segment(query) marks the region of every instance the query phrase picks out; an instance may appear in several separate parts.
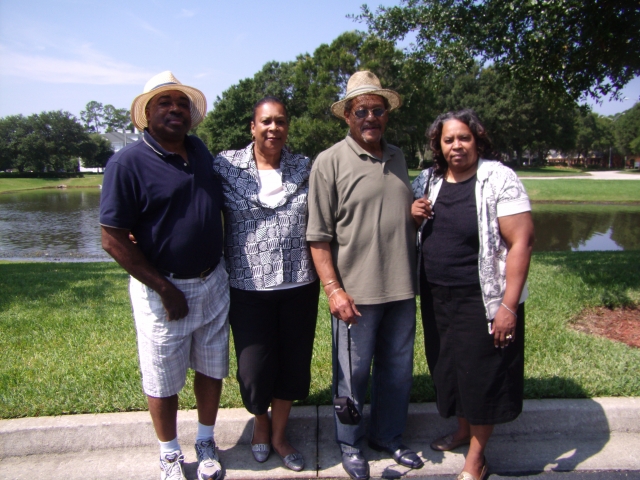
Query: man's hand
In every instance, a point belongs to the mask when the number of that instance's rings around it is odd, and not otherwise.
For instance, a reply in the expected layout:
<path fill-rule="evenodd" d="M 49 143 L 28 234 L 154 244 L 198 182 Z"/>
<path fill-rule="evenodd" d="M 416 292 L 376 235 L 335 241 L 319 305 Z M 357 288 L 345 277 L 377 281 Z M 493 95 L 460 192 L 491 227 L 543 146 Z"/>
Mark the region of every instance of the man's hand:
<path fill-rule="evenodd" d="M 361 315 L 356 306 L 354 299 L 347 293 L 343 289 L 339 288 L 335 293 L 331 292 L 330 294 L 329 303 L 330 311 L 333 316 L 349 324 L 358 324 L 356 317 Z"/>
<path fill-rule="evenodd" d="M 411 214 L 415 222 L 419 227 L 425 219 L 430 219 L 433 217 L 431 201 L 426 198 L 427 197 L 423 197 L 414 201 L 411 207 Z"/>
<path fill-rule="evenodd" d="M 153 267 L 144 256 L 142 252 L 135 242 L 131 233 L 126 229 L 122 229 L 102 226 L 102 245 L 105 251 L 111 255 L 116 261 L 121 266 L 132 276 L 159 294 L 169 320 L 178 320 L 185 317 L 189 311 L 188 305 L 183 292 L 176 287 Z"/>
<path fill-rule="evenodd" d="M 326 296 L 327 294 L 331 314 L 335 317 L 347 323 L 357 324 L 356 317 L 361 315 L 357 308 L 354 300 L 341 286 L 333 264 L 333 259 L 329 243 L 327 242 L 310 242 L 310 248 L 315 267 L 324 286 Z"/>
<path fill-rule="evenodd" d="M 170 287 L 169 286 L 161 293 L 159 292 L 164 307 L 167 313 L 168 320 L 170 321 L 182 319 L 188 315 L 189 309 L 184 293 L 172 284 L 169 283 Z"/>

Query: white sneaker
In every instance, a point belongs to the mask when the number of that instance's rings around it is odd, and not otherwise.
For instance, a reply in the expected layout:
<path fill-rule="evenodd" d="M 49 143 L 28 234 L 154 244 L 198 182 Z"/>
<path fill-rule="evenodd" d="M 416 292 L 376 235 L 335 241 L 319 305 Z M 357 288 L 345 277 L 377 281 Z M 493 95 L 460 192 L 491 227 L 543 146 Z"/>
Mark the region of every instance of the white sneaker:
<path fill-rule="evenodd" d="M 216 447 L 215 443 L 213 439 L 196 442 L 195 447 L 198 463 L 197 476 L 197 480 L 218 480 L 222 479 L 222 468 L 216 452 Z"/>
<path fill-rule="evenodd" d="M 184 457 L 181 451 L 178 450 L 164 455 L 160 457 L 161 480 L 186 480 L 183 470 L 183 465 Z"/>

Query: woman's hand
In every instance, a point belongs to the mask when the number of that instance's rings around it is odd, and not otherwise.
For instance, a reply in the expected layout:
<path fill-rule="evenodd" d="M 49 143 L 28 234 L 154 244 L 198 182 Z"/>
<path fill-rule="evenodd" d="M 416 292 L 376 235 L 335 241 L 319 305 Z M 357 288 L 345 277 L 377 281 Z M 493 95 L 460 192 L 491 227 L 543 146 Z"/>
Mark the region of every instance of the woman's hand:
<path fill-rule="evenodd" d="M 427 197 L 423 197 L 414 201 L 411 207 L 411 214 L 415 222 L 418 226 L 426 219 L 430 219 L 433 217 L 431 201 L 426 198 Z"/>
<path fill-rule="evenodd" d="M 356 306 L 354 299 L 347 293 L 343 289 L 338 287 L 331 291 L 328 296 L 329 298 L 329 305 L 331 314 L 335 317 L 349 324 L 357 324 L 356 317 L 361 315 Z"/>
<path fill-rule="evenodd" d="M 516 326 L 517 320 L 515 315 L 508 310 L 502 305 L 501 305 L 492 323 L 492 333 L 494 336 L 494 346 L 504 348 L 514 341 L 516 336 Z M 518 309 L 513 309 L 514 313 Z"/>

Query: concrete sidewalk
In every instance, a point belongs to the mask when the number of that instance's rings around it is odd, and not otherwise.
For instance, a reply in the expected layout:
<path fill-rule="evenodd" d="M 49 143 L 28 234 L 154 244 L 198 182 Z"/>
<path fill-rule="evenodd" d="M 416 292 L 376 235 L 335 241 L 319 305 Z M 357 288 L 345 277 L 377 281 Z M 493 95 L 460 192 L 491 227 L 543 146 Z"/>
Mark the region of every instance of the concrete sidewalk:
<path fill-rule="evenodd" d="M 640 471 L 640 398 L 600 398 L 572 400 L 527 400 L 521 417 L 511 423 L 497 426 L 487 451 L 487 458 L 492 473 L 509 475 L 550 471 Z M 0 421 L 0 479 L 46 478 L 50 480 L 63 479 L 158 479 L 158 448 L 148 412 L 127 413 L 31 418 Z M 265 464 L 258 464 L 252 458 L 249 446 L 252 430 L 251 416 L 243 409 L 224 409 L 220 411 L 215 433 L 227 479 L 348 478 L 341 466 L 340 453 L 335 443 L 331 406 L 293 408 L 289 426 L 290 441 L 305 455 L 306 469 L 298 474 L 286 469 L 274 453 Z M 411 404 L 404 441 L 425 458 L 425 467 L 415 471 L 409 470 L 378 453 L 365 448 L 365 456 L 370 461 L 372 478 L 397 478 L 404 476 L 414 479 L 455 476 L 463 467 L 465 447 L 445 453 L 431 451 L 429 444 L 433 439 L 455 429 L 456 419 L 444 420 L 438 415 L 434 404 Z M 187 478 L 195 478 L 195 454 L 192 446 L 196 428 L 196 411 L 180 411 L 179 416 L 179 435 L 186 458 Z"/>

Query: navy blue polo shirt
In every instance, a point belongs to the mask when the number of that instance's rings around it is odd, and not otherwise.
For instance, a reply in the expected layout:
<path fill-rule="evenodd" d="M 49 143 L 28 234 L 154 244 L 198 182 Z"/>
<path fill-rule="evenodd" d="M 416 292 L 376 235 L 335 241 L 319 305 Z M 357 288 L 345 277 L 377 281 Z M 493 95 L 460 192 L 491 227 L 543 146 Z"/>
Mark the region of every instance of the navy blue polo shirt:
<path fill-rule="evenodd" d="M 221 210 L 223 202 L 222 188 L 213 171 L 212 164 L 213 157 L 201 140 L 193 136 L 186 137 L 185 142 L 189 163 L 185 162 L 180 155 L 166 151 L 145 130 L 143 138 L 117 152 L 109 161 L 105 169 L 100 206 L 100 225 L 126 229 L 132 232 L 145 256 L 156 268 L 184 276 L 196 276 L 204 270 L 218 264 L 222 251 L 222 229 Z"/>

